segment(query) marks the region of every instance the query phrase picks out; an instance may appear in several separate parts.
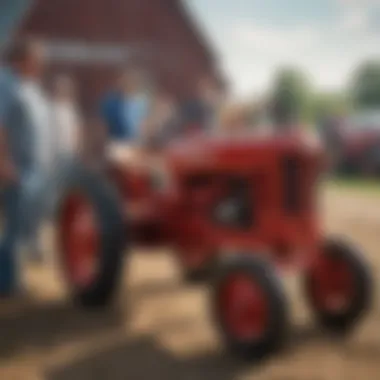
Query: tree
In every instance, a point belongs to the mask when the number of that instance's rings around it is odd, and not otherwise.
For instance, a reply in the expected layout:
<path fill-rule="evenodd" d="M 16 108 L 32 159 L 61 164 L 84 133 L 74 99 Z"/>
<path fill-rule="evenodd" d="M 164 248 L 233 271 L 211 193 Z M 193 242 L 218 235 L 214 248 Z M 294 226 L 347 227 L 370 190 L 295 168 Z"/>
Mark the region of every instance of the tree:
<path fill-rule="evenodd" d="M 310 114 L 310 108 L 311 94 L 309 82 L 302 72 L 295 68 L 284 68 L 278 72 L 275 79 L 271 97 L 271 114 L 275 121 L 279 123 L 287 123 L 298 120 L 304 120 L 309 118 Z"/>
<path fill-rule="evenodd" d="M 354 106 L 360 108 L 369 108 L 380 107 L 380 60 L 368 61 L 359 66 L 357 70 L 354 74 L 352 82 L 350 91 L 352 100 Z"/>
<path fill-rule="evenodd" d="M 351 108 L 351 104 L 348 97 L 343 94 L 339 93 L 331 92 L 322 92 L 314 95 L 312 101 L 312 115 L 314 120 L 320 121 L 320 120 L 333 115 L 338 115 L 347 114 Z"/>

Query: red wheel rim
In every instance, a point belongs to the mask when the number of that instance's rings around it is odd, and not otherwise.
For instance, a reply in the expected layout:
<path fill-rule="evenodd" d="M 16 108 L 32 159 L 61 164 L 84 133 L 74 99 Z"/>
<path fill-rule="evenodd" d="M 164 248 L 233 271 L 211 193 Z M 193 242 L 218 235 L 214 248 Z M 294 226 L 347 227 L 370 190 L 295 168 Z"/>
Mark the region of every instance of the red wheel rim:
<path fill-rule="evenodd" d="M 263 290 L 257 282 L 251 276 L 240 273 L 228 276 L 222 285 L 219 297 L 219 310 L 223 323 L 229 334 L 242 341 L 254 339 L 258 340 L 264 335 L 268 321 L 268 304 L 267 299 Z"/>
<path fill-rule="evenodd" d="M 86 287 L 92 284 L 96 273 L 97 263 L 97 255 L 100 243 L 99 238 L 99 229 L 97 223 L 97 219 L 91 201 L 84 195 L 77 193 L 73 193 L 66 198 L 63 205 L 59 229 L 60 239 L 63 257 L 70 281 L 76 286 L 82 287 Z"/>
<path fill-rule="evenodd" d="M 317 306 L 322 310 L 334 313 L 345 312 L 350 306 L 354 296 L 354 281 L 355 281 L 353 272 L 348 262 L 338 257 L 327 257 L 324 255 L 312 271 L 311 276 L 311 294 Z"/>

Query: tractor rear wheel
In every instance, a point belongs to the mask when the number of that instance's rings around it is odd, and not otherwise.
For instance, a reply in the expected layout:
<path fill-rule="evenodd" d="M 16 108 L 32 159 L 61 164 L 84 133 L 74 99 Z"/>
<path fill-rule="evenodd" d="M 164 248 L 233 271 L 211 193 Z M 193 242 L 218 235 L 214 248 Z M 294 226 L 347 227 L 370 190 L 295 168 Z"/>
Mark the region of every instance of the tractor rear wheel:
<path fill-rule="evenodd" d="M 68 179 L 65 188 L 60 197 L 57 210 L 57 243 L 65 277 L 70 288 L 73 299 L 83 307 L 99 307 L 106 306 L 112 299 L 118 285 L 123 263 L 123 251 L 125 247 L 125 223 L 122 211 L 122 205 L 113 189 L 101 175 L 82 168 L 76 167 Z"/>
<path fill-rule="evenodd" d="M 323 245 L 319 260 L 309 270 L 306 275 L 305 288 L 307 298 L 319 324 L 331 332 L 343 335 L 348 333 L 356 326 L 360 319 L 370 307 L 372 291 L 373 287 L 371 275 L 367 264 L 360 253 L 351 245 L 345 242 L 337 240 L 328 240 Z"/>
<path fill-rule="evenodd" d="M 271 265 L 256 257 L 248 256 L 236 256 L 221 264 L 216 277 L 216 281 L 213 288 L 213 305 L 214 317 L 226 344 L 234 354 L 244 359 L 264 359 L 278 349 L 284 341 L 288 328 L 288 318 L 286 298 L 283 291 L 283 287 L 273 269 Z"/>

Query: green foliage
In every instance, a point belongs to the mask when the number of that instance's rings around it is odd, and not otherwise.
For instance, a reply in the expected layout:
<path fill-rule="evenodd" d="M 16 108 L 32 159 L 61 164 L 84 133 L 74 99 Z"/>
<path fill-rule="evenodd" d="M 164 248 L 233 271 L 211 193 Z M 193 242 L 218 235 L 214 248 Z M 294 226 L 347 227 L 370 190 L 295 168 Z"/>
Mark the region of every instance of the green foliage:
<path fill-rule="evenodd" d="M 373 60 L 365 62 L 359 66 L 352 78 L 348 87 L 348 91 L 342 92 L 316 92 L 303 72 L 296 68 L 292 67 L 285 67 L 278 71 L 275 77 L 272 89 L 267 104 L 270 118 L 277 122 L 297 121 L 311 123 L 318 122 L 326 117 L 337 115 L 343 115 L 351 112 L 358 108 L 380 108 L 380 60 Z"/>
<path fill-rule="evenodd" d="M 348 97 L 340 93 L 330 92 L 332 93 L 320 93 L 314 94 L 312 101 L 312 111 L 311 109 L 312 118 L 316 120 L 320 120 L 327 116 L 344 114 L 350 111 L 352 107 L 350 101 Z"/>
<path fill-rule="evenodd" d="M 380 60 L 374 60 L 365 62 L 358 68 L 354 75 L 351 85 L 350 92 L 352 100 L 354 106 L 358 108 L 374 108 L 380 107 Z"/>
<path fill-rule="evenodd" d="M 333 190 L 333 191 L 337 190 L 340 192 L 344 191 L 348 192 L 359 193 L 365 193 L 380 194 L 380 182 L 376 179 L 366 179 L 366 180 L 355 178 L 333 178 L 335 179 L 330 179 L 324 184 L 328 190 Z"/>
<path fill-rule="evenodd" d="M 277 73 L 274 84 L 270 100 L 272 113 L 273 118 L 278 121 L 301 120 L 309 119 L 310 114 L 311 91 L 309 82 L 303 73 L 299 70 L 295 68 L 284 68 Z"/>

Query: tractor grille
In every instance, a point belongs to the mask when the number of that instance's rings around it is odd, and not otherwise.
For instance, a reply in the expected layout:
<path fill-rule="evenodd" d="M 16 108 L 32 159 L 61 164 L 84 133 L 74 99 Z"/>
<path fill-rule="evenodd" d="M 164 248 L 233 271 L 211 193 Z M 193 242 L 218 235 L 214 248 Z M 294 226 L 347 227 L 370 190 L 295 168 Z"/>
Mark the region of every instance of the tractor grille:
<path fill-rule="evenodd" d="M 244 178 L 230 178 L 225 180 L 224 185 L 226 190 L 224 195 L 220 199 L 216 200 L 216 204 L 213 211 L 213 219 L 215 223 L 228 227 L 242 229 L 251 228 L 255 221 L 255 208 L 252 184 L 248 182 L 248 180 Z"/>
<path fill-rule="evenodd" d="M 283 197 L 282 201 L 285 212 L 289 214 L 296 214 L 302 211 L 302 191 L 301 164 L 300 160 L 296 157 L 284 157 L 281 162 L 281 167 L 283 190 Z"/>
<path fill-rule="evenodd" d="M 253 191 L 253 182 L 247 177 L 240 177 L 230 173 L 216 175 L 200 175 L 188 178 L 185 185 L 188 193 L 187 198 L 188 206 L 190 212 L 200 213 L 204 218 L 209 220 L 214 224 L 220 226 L 238 229 L 246 229 L 251 227 L 255 221 L 255 203 Z"/>

